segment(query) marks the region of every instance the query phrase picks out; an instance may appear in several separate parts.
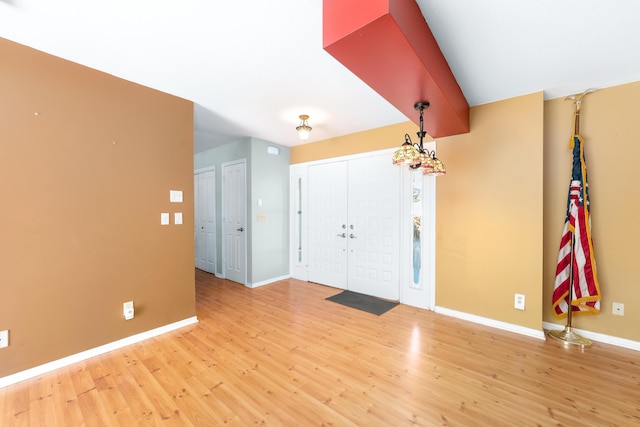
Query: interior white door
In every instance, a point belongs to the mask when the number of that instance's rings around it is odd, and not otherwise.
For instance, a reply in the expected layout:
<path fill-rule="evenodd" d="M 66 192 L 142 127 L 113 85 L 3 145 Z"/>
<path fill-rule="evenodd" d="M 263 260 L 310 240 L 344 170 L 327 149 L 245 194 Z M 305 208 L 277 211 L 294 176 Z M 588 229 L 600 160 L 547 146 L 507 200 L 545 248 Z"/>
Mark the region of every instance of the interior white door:
<path fill-rule="evenodd" d="M 309 281 L 365 294 L 393 300 L 399 300 L 400 286 L 399 254 L 400 244 L 400 168 L 394 167 L 386 155 L 310 166 L 308 170 L 309 230 Z"/>
<path fill-rule="evenodd" d="M 216 272 L 216 240 L 215 175 L 215 171 L 208 171 L 194 175 L 195 203 L 195 264 L 197 268 L 215 274 Z"/>
<path fill-rule="evenodd" d="M 225 277 L 230 280 L 244 284 L 246 283 L 246 169 L 244 160 L 242 161 L 223 165 L 223 219 Z"/>
<path fill-rule="evenodd" d="M 348 171 L 348 273 L 348 290 L 392 300 L 399 300 L 400 277 L 399 264 L 400 238 L 400 168 L 394 166 L 387 155 L 350 160 Z"/>
<path fill-rule="evenodd" d="M 347 219 L 347 187 L 348 167 L 347 162 L 334 162 L 325 164 L 310 166 L 308 170 L 308 225 L 309 262 L 308 277 L 309 281 L 343 289 L 347 289 L 347 244 L 348 240 Z"/>

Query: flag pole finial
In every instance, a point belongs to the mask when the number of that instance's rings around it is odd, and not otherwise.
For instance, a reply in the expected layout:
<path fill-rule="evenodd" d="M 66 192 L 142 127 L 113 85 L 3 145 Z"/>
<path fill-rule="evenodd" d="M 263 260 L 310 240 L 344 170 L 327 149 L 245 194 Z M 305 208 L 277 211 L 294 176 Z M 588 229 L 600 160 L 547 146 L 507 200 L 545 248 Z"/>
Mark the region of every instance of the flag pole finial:
<path fill-rule="evenodd" d="M 570 95 L 565 98 L 565 100 L 572 100 L 574 104 L 574 136 L 579 134 L 579 118 L 581 110 L 583 98 L 590 93 L 596 91 L 596 89 L 590 88 L 581 93 Z"/>

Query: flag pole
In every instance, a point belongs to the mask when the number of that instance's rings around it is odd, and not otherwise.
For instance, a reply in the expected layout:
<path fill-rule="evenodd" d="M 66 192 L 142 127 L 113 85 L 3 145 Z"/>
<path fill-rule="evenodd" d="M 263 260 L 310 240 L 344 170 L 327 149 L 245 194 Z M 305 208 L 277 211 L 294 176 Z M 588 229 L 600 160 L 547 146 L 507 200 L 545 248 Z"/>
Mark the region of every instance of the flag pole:
<path fill-rule="evenodd" d="M 574 238 L 572 234 L 571 241 L 571 246 L 569 282 L 569 289 L 567 297 L 568 302 L 567 323 L 563 330 L 551 330 L 547 332 L 548 336 L 553 339 L 561 341 L 566 345 L 578 345 L 582 347 L 590 347 L 592 343 L 589 339 L 583 337 L 575 332 L 572 326 L 572 311 L 573 311 L 571 302 L 573 299 L 573 287 L 574 283 L 573 274 L 573 268 L 574 258 L 573 254 L 574 246 Z"/>
<path fill-rule="evenodd" d="M 573 304 L 572 306 L 574 279 L 573 275 L 574 267 L 574 246 L 575 242 L 573 232 L 571 238 L 570 270 L 569 275 L 569 288 L 567 298 L 568 305 L 567 314 L 567 323 L 563 330 L 551 330 L 546 333 L 551 338 L 561 341 L 566 345 L 578 345 L 582 347 L 590 347 L 592 343 L 589 339 L 583 337 L 575 332 L 572 326 L 572 318 Z M 574 137 L 579 135 L 580 116 L 582 100 L 587 94 L 594 91 L 594 89 L 588 89 L 582 93 L 569 96 L 565 99 L 574 101 Z"/>

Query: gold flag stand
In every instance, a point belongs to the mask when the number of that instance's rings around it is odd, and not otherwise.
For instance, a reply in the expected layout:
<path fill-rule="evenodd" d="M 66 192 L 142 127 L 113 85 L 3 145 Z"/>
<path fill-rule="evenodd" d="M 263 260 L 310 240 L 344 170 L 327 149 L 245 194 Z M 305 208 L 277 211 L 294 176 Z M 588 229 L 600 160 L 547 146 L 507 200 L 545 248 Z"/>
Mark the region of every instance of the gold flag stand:
<path fill-rule="evenodd" d="M 547 334 L 550 338 L 561 341 L 566 345 L 578 345 L 582 347 L 590 347 L 592 343 L 589 339 L 583 337 L 577 334 L 572 326 L 572 306 L 571 302 L 573 298 L 573 255 L 571 255 L 568 298 L 569 304 L 567 316 L 567 324 L 563 330 L 551 330 L 547 331 Z M 572 234 L 571 243 L 572 249 L 574 244 L 574 239 Z"/>
<path fill-rule="evenodd" d="M 547 331 L 547 335 L 552 339 L 561 341 L 566 345 L 577 345 L 583 348 L 588 347 L 592 344 L 590 340 L 581 336 L 575 332 L 572 326 L 572 317 L 573 283 L 573 253 L 570 264 L 569 289 L 568 299 L 569 303 L 567 317 L 567 324 L 563 330 L 553 330 Z M 579 135 L 579 121 L 582 103 L 583 98 L 589 93 L 593 92 L 595 89 L 589 89 L 582 93 L 569 96 L 565 99 L 574 101 L 574 136 Z M 571 247 L 573 252 L 574 244 L 574 238 L 572 233 L 571 242 Z"/>

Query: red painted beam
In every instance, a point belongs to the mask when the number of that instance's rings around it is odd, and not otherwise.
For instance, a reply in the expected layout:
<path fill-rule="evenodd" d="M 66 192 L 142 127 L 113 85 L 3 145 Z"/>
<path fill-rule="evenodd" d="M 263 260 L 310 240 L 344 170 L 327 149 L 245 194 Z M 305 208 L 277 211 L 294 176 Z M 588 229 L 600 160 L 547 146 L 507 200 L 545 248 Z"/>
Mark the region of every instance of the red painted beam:
<path fill-rule="evenodd" d="M 414 108 L 415 102 L 428 101 L 430 106 L 424 113 L 424 129 L 433 137 L 441 137 L 469 132 L 469 106 L 415 0 L 323 0 L 323 48 L 417 125 L 419 121 L 419 114 Z"/>

